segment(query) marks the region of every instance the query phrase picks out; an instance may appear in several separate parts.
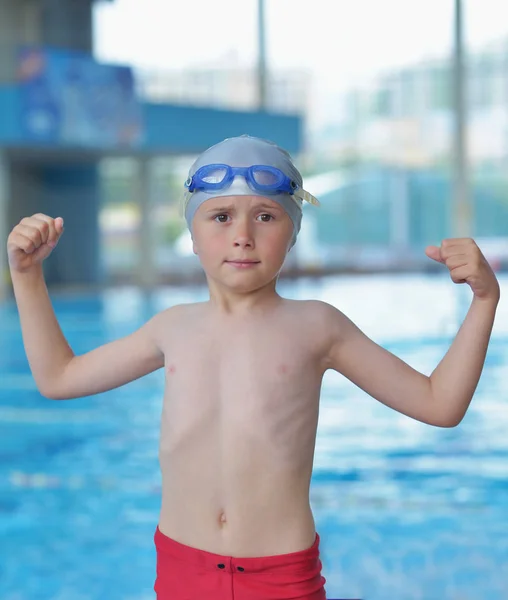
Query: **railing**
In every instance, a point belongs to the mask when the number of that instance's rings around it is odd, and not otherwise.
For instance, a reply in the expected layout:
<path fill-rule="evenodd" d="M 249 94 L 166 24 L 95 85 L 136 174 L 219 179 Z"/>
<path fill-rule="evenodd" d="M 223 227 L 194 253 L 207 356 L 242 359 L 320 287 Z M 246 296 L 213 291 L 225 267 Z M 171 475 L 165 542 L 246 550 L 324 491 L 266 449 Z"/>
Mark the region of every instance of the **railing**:
<path fill-rule="evenodd" d="M 232 109 L 253 110 L 259 107 L 259 98 L 257 77 L 255 69 L 212 69 L 160 71 L 139 69 L 135 71 L 139 95 L 150 102 L 163 102 Z M 267 77 L 267 87 L 266 110 L 289 113 L 301 113 L 306 112 L 309 100 L 310 76 L 306 71 L 285 71 L 269 73 Z"/>

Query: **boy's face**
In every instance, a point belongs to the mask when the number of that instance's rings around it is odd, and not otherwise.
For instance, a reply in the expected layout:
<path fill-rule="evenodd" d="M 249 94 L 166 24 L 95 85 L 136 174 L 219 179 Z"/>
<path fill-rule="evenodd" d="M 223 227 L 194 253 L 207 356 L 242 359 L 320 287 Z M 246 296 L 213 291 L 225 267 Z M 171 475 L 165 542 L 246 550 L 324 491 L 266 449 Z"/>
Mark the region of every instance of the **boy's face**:
<path fill-rule="evenodd" d="M 279 204 L 265 197 L 241 195 L 213 198 L 203 203 L 196 212 L 192 227 L 193 249 L 198 256 L 207 275 L 217 282 L 239 291 L 254 291 L 274 280 L 281 268 L 290 246 L 293 232 L 293 224 L 289 216 Z"/>

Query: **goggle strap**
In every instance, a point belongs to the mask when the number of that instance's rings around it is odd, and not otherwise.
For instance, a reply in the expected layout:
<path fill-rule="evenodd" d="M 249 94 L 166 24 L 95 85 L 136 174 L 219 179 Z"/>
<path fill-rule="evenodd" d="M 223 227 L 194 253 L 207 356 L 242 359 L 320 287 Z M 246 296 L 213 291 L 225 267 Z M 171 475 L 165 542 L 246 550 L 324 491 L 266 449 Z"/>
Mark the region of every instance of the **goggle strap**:
<path fill-rule="evenodd" d="M 182 196 L 181 196 L 179 204 L 180 204 L 181 216 L 183 218 L 185 218 L 185 212 L 189 201 L 192 196 L 193 192 L 186 190 Z"/>
<path fill-rule="evenodd" d="M 305 190 L 301 189 L 297 189 L 293 194 L 294 196 L 299 198 L 302 200 L 306 201 L 310 204 L 316 206 L 320 206 L 320 203 L 318 199 L 314 196 Z"/>

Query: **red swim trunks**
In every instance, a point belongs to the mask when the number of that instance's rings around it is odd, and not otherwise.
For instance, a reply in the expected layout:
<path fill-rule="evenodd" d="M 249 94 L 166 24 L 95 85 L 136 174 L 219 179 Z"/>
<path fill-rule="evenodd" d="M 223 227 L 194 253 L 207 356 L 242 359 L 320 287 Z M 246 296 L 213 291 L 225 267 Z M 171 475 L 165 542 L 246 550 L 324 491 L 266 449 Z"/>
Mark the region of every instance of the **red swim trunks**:
<path fill-rule="evenodd" d="M 154 589 L 158 600 L 326 600 L 324 585 L 326 580 L 321 574 L 322 564 L 319 557 L 319 534 L 312 546 L 305 550 L 287 554 L 264 557 L 237 558 L 219 555 L 184 545 L 163 534 L 157 526 L 154 538 L 157 554 L 156 578 Z"/>

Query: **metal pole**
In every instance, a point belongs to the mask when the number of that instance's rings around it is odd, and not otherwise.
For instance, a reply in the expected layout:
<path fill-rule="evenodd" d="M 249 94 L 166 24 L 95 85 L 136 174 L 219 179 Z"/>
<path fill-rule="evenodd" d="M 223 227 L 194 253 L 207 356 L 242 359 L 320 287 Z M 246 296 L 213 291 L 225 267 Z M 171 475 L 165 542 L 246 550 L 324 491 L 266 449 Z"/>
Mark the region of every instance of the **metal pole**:
<path fill-rule="evenodd" d="M 267 67 L 266 52 L 265 17 L 265 0 L 258 0 L 258 54 L 257 77 L 257 81 L 259 109 L 261 110 L 265 110 L 267 106 Z"/>
<path fill-rule="evenodd" d="M 137 278 L 138 285 L 142 287 L 148 288 L 154 285 L 156 281 L 155 248 L 155 237 L 153 213 L 154 207 L 153 180 L 153 172 L 151 159 L 147 157 L 142 157 L 138 159 L 138 172 L 137 172 L 141 214 L 140 233 L 140 247 Z"/>
<path fill-rule="evenodd" d="M 4 153 L 0 150 L 0 236 L 2 243 L 0 250 L 0 300 L 3 300 L 7 295 L 7 291 L 10 286 L 10 274 L 8 268 L 6 246 L 4 242 L 7 238 L 8 233 L 8 227 L 10 222 L 9 213 L 9 166 Z"/>
<path fill-rule="evenodd" d="M 462 0 L 455 0 L 454 30 L 453 72 L 454 126 L 453 155 L 454 168 L 453 179 L 453 209 L 452 228 L 454 237 L 468 237 L 472 236 L 473 213 L 468 180 L 467 149 L 467 134 L 465 68 L 463 34 L 463 7 Z"/>
<path fill-rule="evenodd" d="M 467 148 L 467 130 L 465 69 L 463 31 L 463 24 L 464 20 L 462 0 L 455 0 L 454 31 L 453 82 L 454 106 L 454 170 L 453 187 L 454 205 L 452 229 L 454 237 L 470 237 L 474 235 L 473 228 L 473 210 L 468 179 Z M 457 289 L 456 298 L 456 326 L 459 328 L 465 317 L 470 304 L 470 295 L 467 286 L 462 286 Z"/>

